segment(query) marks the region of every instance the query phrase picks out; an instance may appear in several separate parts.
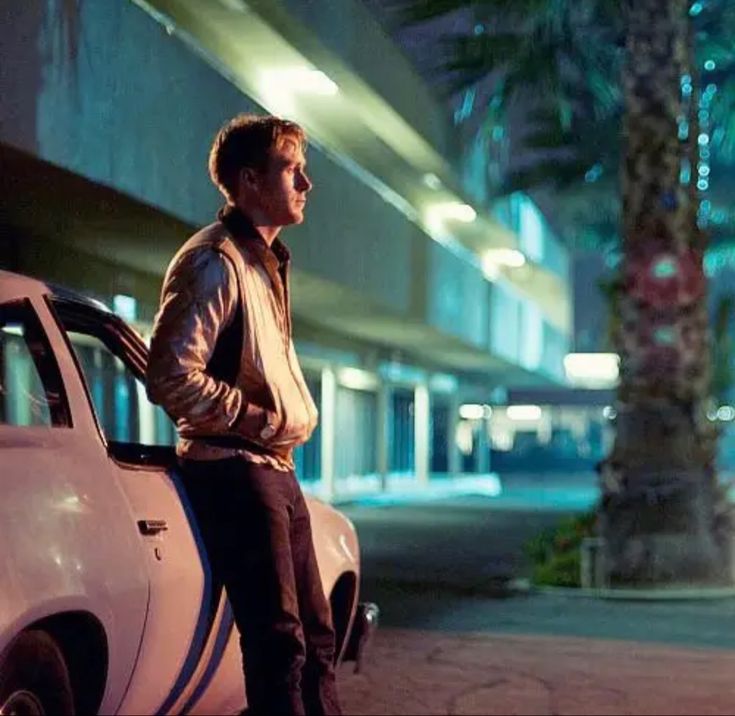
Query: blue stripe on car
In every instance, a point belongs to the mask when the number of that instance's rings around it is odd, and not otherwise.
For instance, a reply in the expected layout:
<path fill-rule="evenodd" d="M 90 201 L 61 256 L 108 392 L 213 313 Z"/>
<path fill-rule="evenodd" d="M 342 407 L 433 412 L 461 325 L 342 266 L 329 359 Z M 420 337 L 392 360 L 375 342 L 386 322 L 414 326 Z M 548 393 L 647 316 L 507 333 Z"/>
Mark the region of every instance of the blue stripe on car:
<path fill-rule="evenodd" d="M 212 653 L 208 664 L 200 682 L 184 706 L 182 712 L 183 714 L 187 714 L 200 698 L 209 686 L 222 660 L 234 623 L 234 617 L 229 601 L 226 601 L 224 611 Z"/>
<path fill-rule="evenodd" d="M 180 478 L 175 471 L 171 469 L 169 476 L 176 490 L 191 528 L 204 573 L 204 586 L 201 604 L 193 637 L 191 641 L 187 655 L 178 677 L 168 695 L 156 712 L 157 716 L 167 713 L 189 683 L 199 661 L 208 637 L 211 631 L 216 613 L 216 607 L 219 599 L 213 599 L 213 589 L 211 568 L 206 551 L 194 514 L 193 510 Z M 221 593 L 221 589 L 217 589 L 217 597 Z"/>

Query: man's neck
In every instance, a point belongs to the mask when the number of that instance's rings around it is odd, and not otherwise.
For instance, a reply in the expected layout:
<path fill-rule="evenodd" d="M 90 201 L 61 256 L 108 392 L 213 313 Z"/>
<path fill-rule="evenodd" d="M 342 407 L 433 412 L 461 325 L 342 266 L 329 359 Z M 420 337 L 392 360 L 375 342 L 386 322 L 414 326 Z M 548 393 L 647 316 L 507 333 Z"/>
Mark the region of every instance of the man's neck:
<path fill-rule="evenodd" d="M 270 248 L 280 232 L 282 227 L 278 227 L 259 224 L 258 222 L 254 222 L 254 226 L 263 238 L 263 239 Z"/>
<path fill-rule="evenodd" d="M 244 208 L 236 205 L 234 208 L 247 217 L 269 247 L 271 247 L 273 243 L 279 234 L 282 226 L 275 226 L 267 220 L 263 213 L 255 209 Z"/>

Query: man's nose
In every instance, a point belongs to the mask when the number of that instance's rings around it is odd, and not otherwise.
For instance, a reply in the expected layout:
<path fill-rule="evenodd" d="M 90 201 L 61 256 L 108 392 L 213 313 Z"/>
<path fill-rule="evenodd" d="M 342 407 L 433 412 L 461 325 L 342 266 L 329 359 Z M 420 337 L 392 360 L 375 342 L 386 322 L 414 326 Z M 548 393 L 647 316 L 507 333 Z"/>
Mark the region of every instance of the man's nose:
<path fill-rule="evenodd" d="M 299 172 L 297 178 L 297 190 L 303 192 L 309 192 L 312 188 L 312 183 L 308 177 L 304 172 Z"/>

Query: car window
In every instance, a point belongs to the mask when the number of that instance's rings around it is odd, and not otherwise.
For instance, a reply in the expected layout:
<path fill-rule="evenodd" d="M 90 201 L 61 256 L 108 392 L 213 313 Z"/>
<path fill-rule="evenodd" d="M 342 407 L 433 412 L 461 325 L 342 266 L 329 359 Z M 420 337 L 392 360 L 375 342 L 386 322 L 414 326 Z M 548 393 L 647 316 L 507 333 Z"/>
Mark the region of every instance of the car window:
<path fill-rule="evenodd" d="M 149 401 L 143 384 L 126 364 L 97 336 L 74 330 L 67 330 L 67 334 L 84 376 L 99 424 L 108 441 L 112 441 L 150 445 L 173 445 L 176 441 L 175 429 L 171 420 L 162 409 Z"/>
<path fill-rule="evenodd" d="M 30 302 L 24 300 L 0 305 L 0 425 L 67 427 L 71 425 L 70 414 L 59 370 L 49 342 Z"/>

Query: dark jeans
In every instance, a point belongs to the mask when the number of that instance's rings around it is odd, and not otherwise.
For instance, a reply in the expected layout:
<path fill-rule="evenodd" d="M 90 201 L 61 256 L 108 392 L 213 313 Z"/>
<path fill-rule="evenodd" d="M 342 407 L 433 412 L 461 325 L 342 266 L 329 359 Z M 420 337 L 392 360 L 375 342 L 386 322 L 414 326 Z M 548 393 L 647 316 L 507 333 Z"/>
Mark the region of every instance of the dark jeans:
<path fill-rule="evenodd" d="M 182 461 L 183 481 L 194 511 L 208 552 L 215 578 L 225 586 L 240 633 L 249 713 L 274 715 L 287 714 L 341 714 L 335 684 L 334 660 L 335 642 L 329 605 L 324 595 L 313 546 L 310 519 L 302 492 L 293 472 L 282 472 L 237 458 L 217 461 Z"/>

